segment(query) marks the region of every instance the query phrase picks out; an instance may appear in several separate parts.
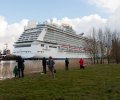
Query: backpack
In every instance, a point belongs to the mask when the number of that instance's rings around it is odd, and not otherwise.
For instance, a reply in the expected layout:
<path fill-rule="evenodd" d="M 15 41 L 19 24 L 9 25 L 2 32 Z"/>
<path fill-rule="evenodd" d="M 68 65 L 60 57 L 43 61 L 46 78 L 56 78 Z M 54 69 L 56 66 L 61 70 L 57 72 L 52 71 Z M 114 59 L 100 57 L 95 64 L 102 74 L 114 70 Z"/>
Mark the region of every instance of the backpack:
<path fill-rule="evenodd" d="M 49 60 L 48 61 L 48 67 L 54 67 L 55 62 L 51 59 Z"/>

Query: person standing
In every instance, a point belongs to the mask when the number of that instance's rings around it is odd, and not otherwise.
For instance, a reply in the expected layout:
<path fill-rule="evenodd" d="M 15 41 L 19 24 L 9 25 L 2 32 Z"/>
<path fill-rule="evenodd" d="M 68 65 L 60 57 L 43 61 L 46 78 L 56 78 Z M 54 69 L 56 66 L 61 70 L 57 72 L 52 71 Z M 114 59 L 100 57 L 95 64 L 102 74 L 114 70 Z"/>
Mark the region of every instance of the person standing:
<path fill-rule="evenodd" d="M 49 74 L 49 76 L 52 76 L 54 80 L 55 77 L 54 70 L 54 65 L 55 63 L 52 57 L 50 56 L 47 62 Z"/>
<path fill-rule="evenodd" d="M 18 56 L 16 61 L 18 64 L 18 77 L 21 78 L 19 77 L 24 77 L 24 59 L 20 56 Z"/>
<path fill-rule="evenodd" d="M 47 58 L 43 57 L 42 62 L 43 69 L 43 73 L 46 74 L 46 59 Z"/>
<path fill-rule="evenodd" d="M 65 60 L 65 69 L 68 70 L 69 65 L 69 61 L 67 57 Z"/>
<path fill-rule="evenodd" d="M 79 61 L 80 67 L 80 69 L 84 69 L 84 61 L 81 57 Z"/>

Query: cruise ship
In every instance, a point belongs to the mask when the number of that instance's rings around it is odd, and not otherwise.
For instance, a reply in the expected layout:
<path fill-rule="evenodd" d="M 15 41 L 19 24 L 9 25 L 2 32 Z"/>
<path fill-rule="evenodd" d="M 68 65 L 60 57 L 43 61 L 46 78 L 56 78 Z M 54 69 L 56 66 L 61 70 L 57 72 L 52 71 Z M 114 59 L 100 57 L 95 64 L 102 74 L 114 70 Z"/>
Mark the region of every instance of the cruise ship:
<path fill-rule="evenodd" d="M 13 54 L 15 55 L 19 55 L 23 57 L 24 58 L 41 58 L 46 57 L 47 59 L 50 55 L 51 56 L 54 58 L 88 58 L 88 56 L 85 50 L 85 45 L 84 47 L 85 39 L 82 35 L 76 34 L 76 33 L 70 25 L 65 24 L 59 25 L 55 24 L 52 22 L 47 22 L 47 21 L 42 23 L 38 23 L 31 21 L 33 22 L 29 22 L 27 26 L 25 26 L 24 31 L 20 36 L 17 41 L 17 42 L 14 43 L 14 47 Z"/>

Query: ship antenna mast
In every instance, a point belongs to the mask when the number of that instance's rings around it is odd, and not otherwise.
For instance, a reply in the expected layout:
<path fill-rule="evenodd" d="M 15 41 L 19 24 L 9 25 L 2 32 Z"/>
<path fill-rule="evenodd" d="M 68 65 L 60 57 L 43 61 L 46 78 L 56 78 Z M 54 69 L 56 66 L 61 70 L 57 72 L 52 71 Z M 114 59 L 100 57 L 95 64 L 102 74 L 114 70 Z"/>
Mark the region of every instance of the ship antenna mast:
<path fill-rule="evenodd" d="M 3 44 L 7 47 L 5 48 L 7 51 L 8 47 L 8 44 L 6 43 L 7 44 Z"/>

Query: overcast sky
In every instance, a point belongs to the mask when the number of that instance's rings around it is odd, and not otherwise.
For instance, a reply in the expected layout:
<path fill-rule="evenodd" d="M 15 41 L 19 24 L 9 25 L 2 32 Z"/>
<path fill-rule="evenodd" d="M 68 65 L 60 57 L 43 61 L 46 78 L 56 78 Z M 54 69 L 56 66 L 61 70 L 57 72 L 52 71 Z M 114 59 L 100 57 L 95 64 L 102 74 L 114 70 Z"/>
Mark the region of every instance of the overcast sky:
<path fill-rule="evenodd" d="M 120 27 L 119 29 L 120 24 L 119 19 L 120 21 L 120 1 L 118 0 L 0 0 L 0 50 L 3 50 L 5 47 L 6 42 L 8 44 L 8 48 L 13 49 L 13 44 L 24 30 L 24 26 L 27 25 L 28 21 L 30 20 L 34 20 L 38 22 L 43 22 L 50 19 L 53 19 L 53 22 L 56 23 L 60 24 L 61 23 L 66 23 L 72 25 L 75 30 L 78 33 L 76 34 L 85 33 L 85 35 L 89 34 L 90 30 L 92 30 L 93 26 L 95 28 L 103 28 L 107 27 L 111 29 L 112 30 L 116 30 L 120 31 Z"/>

